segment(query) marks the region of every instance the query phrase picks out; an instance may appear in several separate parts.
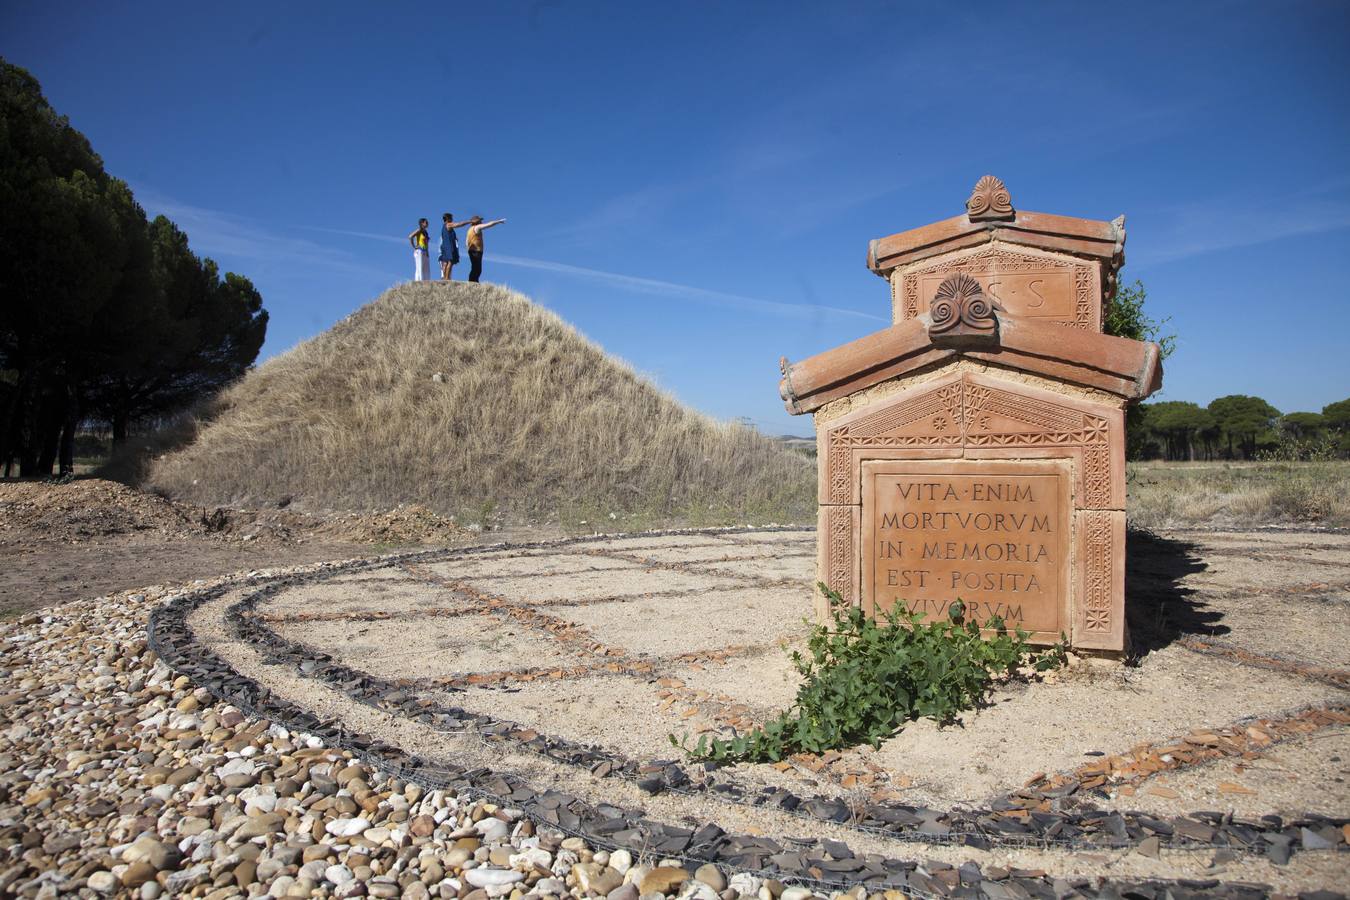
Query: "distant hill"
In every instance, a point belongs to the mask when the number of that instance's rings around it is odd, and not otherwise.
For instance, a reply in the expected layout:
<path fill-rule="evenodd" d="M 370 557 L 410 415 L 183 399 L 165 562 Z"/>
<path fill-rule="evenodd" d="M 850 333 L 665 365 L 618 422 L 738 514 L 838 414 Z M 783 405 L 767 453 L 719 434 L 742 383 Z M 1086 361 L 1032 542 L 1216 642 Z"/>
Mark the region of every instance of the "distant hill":
<path fill-rule="evenodd" d="M 419 503 L 466 521 L 542 521 L 624 527 L 672 522 L 798 522 L 814 520 L 814 465 L 808 458 L 743 425 L 717 422 L 680 404 L 551 313 L 518 294 L 494 286 L 458 282 L 405 284 L 394 288 L 324 333 L 261 365 L 225 392 L 189 445 L 154 462 L 149 485 L 182 499 L 204 504 L 265 505 L 288 502 L 323 509 L 385 509 L 401 503 Z"/>
<path fill-rule="evenodd" d="M 774 438 L 782 446 L 799 453 L 803 453 L 814 458 L 817 453 L 817 440 L 812 437 L 801 437 L 789 435 L 782 435 Z"/>

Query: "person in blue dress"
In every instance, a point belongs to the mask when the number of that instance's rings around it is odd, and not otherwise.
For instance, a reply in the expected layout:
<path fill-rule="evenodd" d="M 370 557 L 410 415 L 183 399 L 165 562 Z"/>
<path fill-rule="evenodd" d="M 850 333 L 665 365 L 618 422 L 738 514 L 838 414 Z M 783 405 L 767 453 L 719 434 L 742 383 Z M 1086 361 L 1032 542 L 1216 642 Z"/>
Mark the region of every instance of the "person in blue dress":
<path fill-rule="evenodd" d="M 443 216 L 443 226 L 441 231 L 439 260 L 442 280 L 452 280 L 452 266 L 460 261 L 457 237 L 455 229 L 470 223 L 468 222 L 455 222 L 451 213 L 446 212 Z"/>

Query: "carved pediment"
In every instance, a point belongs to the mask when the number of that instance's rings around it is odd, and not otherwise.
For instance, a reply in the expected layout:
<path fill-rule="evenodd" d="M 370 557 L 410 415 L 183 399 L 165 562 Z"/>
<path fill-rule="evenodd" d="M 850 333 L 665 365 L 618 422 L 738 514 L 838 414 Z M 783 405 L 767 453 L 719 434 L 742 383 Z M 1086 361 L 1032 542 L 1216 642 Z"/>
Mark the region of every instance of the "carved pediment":
<path fill-rule="evenodd" d="M 1058 404 L 1040 392 L 1033 395 L 957 377 L 927 389 L 917 388 L 889 402 L 881 402 L 857 415 L 847 416 L 826 431 L 824 445 L 828 478 L 824 487 L 829 503 L 849 503 L 853 491 L 854 451 L 885 450 L 934 450 L 967 448 L 1081 448 L 1091 451 L 1094 468 L 1104 457 L 1110 434 L 1108 419 L 1068 403 Z"/>
<path fill-rule="evenodd" d="M 1066 258 L 1019 251 L 1002 244 L 994 244 L 972 251 L 956 254 L 897 273 L 893 287 L 897 294 L 898 316 L 910 320 L 930 310 L 943 281 L 955 273 L 966 274 L 977 281 L 983 294 L 1001 309 L 1019 317 L 1051 320 L 1094 331 L 1099 326 L 1100 288 L 1093 264 Z"/>

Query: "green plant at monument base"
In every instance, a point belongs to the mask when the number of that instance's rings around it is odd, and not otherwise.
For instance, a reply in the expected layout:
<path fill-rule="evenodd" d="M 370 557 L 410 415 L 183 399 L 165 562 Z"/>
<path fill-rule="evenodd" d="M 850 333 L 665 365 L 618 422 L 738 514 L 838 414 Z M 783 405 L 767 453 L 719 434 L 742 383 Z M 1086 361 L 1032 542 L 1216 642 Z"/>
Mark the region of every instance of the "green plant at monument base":
<path fill-rule="evenodd" d="M 792 707 L 748 733 L 719 738 L 703 734 L 692 746 L 688 735 L 668 739 L 694 760 L 721 762 L 774 762 L 797 752 L 816 753 L 866 744 L 877 747 L 909 721 L 927 717 L 945 724 L 983 700 L 995 678 L 1011 676 L 1027 665 L 1039 672 L 1063 665 L 1067 659 L 1064 642 L 1040 653 L 1029 649 L 1024 630 L 1009 634 L 1002 619 L 993 616 L 982 624 L 965 618 L 965 604 L 959 599 L 950 606 L 949 619 L 925 624 L 899 602 L 879 621 L 846 603 L 837 592 L 818 585 L 831 604 L 832 622 L 813 627 L 806 654 L 794 650 L 791 659 L 803 678 Z M 981 628 L 995 632 L 991 638 L 982 638 Z"/>

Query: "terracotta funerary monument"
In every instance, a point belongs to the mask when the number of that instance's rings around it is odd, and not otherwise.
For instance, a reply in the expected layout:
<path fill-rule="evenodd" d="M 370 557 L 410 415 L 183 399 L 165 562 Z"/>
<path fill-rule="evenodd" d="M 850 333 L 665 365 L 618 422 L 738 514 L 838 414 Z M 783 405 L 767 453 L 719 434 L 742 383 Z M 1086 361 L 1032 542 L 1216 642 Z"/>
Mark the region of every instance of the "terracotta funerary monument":
<path fill-rule="evenodd" d="M 870 242 L 868 266 L 891 285 L 893 326 L 797 363 L 784 363 L 780 390 L 790 413 L 814 413 L 819 459 L 818 579 L 872 615 L 899 602 L 933 619 L 959 597 L 979 622 L 997 614 L 1041 644 L 1056 642 L 1062 633 L 1078 649 L 1124 650 L 1125 407 L 1155 392 L 1162 382 L 1158 345 L 1103 334 L 1103 312 L 1123 263 L 1124 219 L 1106 222 L 1015 210 L 1003 182 L 986 175 L 974 188 L 963 215 Z M 823 598 L 816 611 L 822 619 L 829 612 Z"/>

